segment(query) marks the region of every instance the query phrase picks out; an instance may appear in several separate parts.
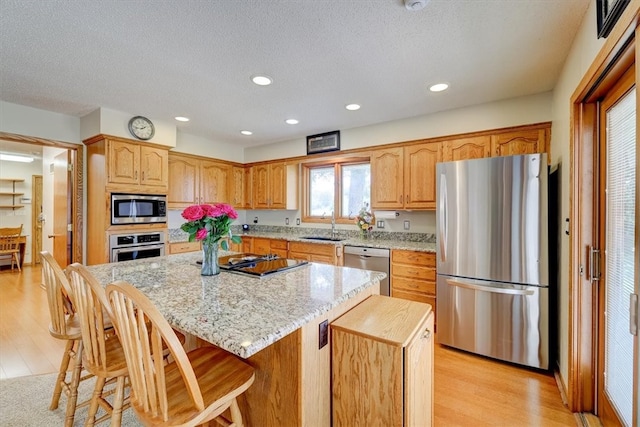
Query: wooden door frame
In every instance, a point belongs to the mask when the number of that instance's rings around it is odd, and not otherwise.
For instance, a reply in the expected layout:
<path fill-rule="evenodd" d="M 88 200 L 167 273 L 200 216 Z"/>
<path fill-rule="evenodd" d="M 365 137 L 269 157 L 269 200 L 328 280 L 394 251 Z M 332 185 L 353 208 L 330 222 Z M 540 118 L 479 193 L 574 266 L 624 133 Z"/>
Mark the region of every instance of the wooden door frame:
<path fill-rule="evenodd" d="M 640 33 L 637 29 L 640 18 L 640 1 L 634 0 L 628 6 L 575 90 L 571 98 L 570 137 L 570 210 L 572 219 L 570 228 L 571 238 L 569 258 L 569 316 L 567 400 L 569 409 L 574 412 L 594 412 L 596 400 L 596 370 L 595 361 L 596 351 L 596 290 L 589 280 L 587 248 L 594 243 L 594 225 L 592 219 L 594 204 L 597 200 L 594 175 L 599 172 L 594 169 L 593 158 L 598 138 L 598 101 L 635 60 Z M 638 95 L 635 103 L 639 104 Z M 636 67 L 636 82 L 638 77 Z"/>
<path fill-rule="evenodd" d="M 42 203 L 42 187 L 43 175 L 32 175 L 32 211 L 31 234 L 32 238 L 31 265 L 41 264 L 38 249 L 42 249 L 42 231 L 38 232 L 38 228 L 37 226 L 40 213 L 37 208 Z M 38 240 L 40 244 L 38 246 Z"/>
<path fill-rule="evenodd" d="M 82 144 L 76 144 L 54 140 L 9 133 L 0 131 L 0 139 L 6 141 L 30 144 L 48 147 L 60 148 L 70 150 L 73 170 L 72 199 L 72 214 L 73 218 L 72 227 L 74 234 L 72 250 L 72 262 L 76 262 L 83 263 L 83 246 L 84 234 L 83 229 L 84 207 L 83 192 L 84 184 L 83 165 L 84 153 Z"/>

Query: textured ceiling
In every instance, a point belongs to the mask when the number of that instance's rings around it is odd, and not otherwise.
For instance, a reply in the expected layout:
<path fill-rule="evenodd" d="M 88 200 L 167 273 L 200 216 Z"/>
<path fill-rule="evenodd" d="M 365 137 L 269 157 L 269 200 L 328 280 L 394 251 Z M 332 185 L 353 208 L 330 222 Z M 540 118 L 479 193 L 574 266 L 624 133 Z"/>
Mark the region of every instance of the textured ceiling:
<path fill-rule="evenodd" d="M 42 1 L 0 0 L 0 100 L 82 117 L 100 107 L 171 122 L 176 115 L 191 117 L 191 122 L 177 125 L 179 130 L 202 137 L 250 146 L 303 137 L 307 135 L 373 124 L 502 99 L 549 91 L 553 88 L 590 0 L 431 0 L 423 10 L 411 12 L 404 7 L 402 0 L 250 0 L 186 1 L 140 0 L 126 1 L 104 0 Z M 250 83 L 250 76 L 261 72 L 274 78 L 274 84 L 263 88 Z M 444 81 L 450 84 L 450 90 L 432 95 L 427 86 Z M 344 108 L 347 103 L 360 103 L 363 108 L 352 113 Z M 293 127 L 283 121 L 294 117 L 301 122 Z M 255 132 L 250 138 L 239 134 L 245 129 Z"/>

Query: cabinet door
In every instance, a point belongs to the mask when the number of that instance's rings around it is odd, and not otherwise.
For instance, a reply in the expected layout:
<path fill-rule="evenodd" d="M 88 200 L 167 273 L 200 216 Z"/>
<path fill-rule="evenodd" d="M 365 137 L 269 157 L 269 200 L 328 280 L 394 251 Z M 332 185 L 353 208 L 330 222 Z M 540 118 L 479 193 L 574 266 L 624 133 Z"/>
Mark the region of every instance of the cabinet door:
<path fill-rule="evenodd" d="M 269 209 L 269 165 L 265 164 L 266 165 L 259 165 L 253 166 L 253 185 L 252 189 L 253 201 L 253 209 Z"/>
<path fill-rule="evenodd" d="M 183 208 L 200 202 L 198 188 L 199 183 L 198 168 L 198 161 L 189 157 L 184 157 L 171 154 L 168 160 L 169 175 L 168 204 L 170 208 Z"/>
<path fill-rule="evenodd" d="M 515 131 L 491 136 L 491 148 L 492 156 L 503 156 L 525 154 L 543 153 L 547 151 L 547 139 L 545 129 L 540 129 L 536 130 L 531 130 Z"/>
<path fill-rule="evenodd" d="M 204 161 L 200 161 L 200 191 L 201 203 L 230 203 L 229 192 L 229 181 L 231 173 L 231 169 L 230 165 L 216 162 Z"/>
<path fill-rule="evenodd" d="M 371 157 L 371 201 L 372 209 L 403 208 L 403 194 L 404 187 L 403 174 L 403 148 L 398 148 L 379 150 L 373 151 Z"/>
<path fill-rule="evenodd" d="M 158 148 L 141 146 L 140 149 L 140 184 L 143 185 L 153 186 L 166 188 L 168 185 L 168 150 Z"/>
<path fill-rule="evenodd" d="M 442 142 L 442 162 L 472 159 L 491 157 L 491 136 L 486 136 L 472 137 L 446 141 Z"/>
<path fill-rule="evenodd" d="M 285 209 L 287 201 L 287 181 L 286 168 L 284 163 L 275 163 L 269 165 L 269 191 L 270 195 L 269 200 L 269 207 L 272 209 Z"/>
<path fill-rule="evenodd" d="M 441 143 L 428 143 L 404 148 L 404 207 L 408 209 L 435 209 L 436 199 L 436 163 L 441 161 Z"/>
<path fill-rule="evenodd" d="M 412 339 L 405 349 L 405 370 L 404 387 L 405 391 L 404 414 L 405 426 L 431 426 L 433 422 L 433 392 L 434 384 L 433 380 L 434 370 L 433 364 L 434 340 L 434 315 L 432 312 L 418 329 L 418 332 Z"/>
<path fill-rule="evenodd" d="M 122 141 L 108 141 L 109 148 L 108 157 L 108 179 L 109 183 L 122 184 L 139 184 L 140 146 Z"/>
<path fill-rule="evenodd" d="M 271 239 L 254 237 L 253 240 L 253 252 L 259 255 L 263 255 L 270 254 L 271 252 L 271 244 L 270 240 Z"/>
<path fill-rule="evenodd" d="M 246 168 L 242 167 L 234 166 L 232 168 L 232 177 L 230 185 L 230 192 L 231 204 L 237 209 L 242 209 L 246 208 L 246 198 L 245 194 L 246 188 Z"/>

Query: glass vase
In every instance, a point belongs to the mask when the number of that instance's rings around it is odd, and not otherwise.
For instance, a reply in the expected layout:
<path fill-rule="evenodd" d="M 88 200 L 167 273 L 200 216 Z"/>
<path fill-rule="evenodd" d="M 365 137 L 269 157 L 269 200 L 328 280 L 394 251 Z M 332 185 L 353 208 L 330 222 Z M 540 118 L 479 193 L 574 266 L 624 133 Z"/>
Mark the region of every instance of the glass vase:
<path fill-rule="evenodd" d="M 209 276 L 218 275 L 220 272 L 220 268 L 218 262 L 218 246 L 217 242 L 203 242 L 202 245 L 203 257 L 201 269 L 201 276 Z"/>

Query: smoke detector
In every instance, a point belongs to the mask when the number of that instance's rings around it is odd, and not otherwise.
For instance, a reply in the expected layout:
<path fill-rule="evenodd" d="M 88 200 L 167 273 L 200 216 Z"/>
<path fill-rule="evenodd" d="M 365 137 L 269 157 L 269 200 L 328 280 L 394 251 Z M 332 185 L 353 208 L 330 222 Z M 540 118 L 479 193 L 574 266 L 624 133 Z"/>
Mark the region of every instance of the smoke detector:
<path fill-rule="evenodd" d="M 411 11 L 415 11 L 423 9 L 425 7 L 429 0 L 404 0 L 405 8 Z"/>

